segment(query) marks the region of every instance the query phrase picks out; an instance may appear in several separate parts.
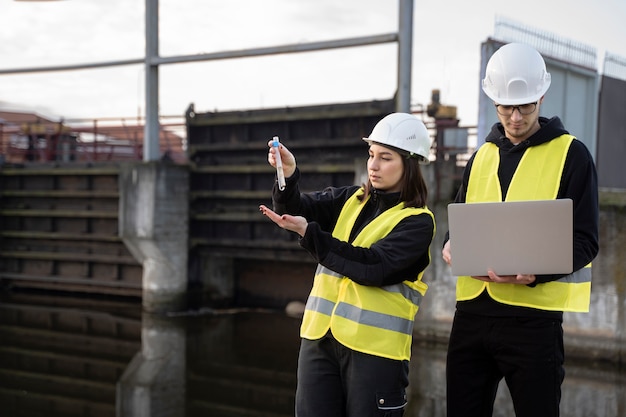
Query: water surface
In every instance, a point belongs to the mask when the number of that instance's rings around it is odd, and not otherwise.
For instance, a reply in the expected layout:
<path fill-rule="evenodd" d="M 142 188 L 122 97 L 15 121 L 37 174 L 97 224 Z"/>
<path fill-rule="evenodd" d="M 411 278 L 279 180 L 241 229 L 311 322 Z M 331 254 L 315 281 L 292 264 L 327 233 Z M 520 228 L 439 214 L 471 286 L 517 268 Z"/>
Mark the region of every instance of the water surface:
<path fill-rule="evenodd" d="M 293 415 L 300 319 L 288 316 L 281 311 L 235 309 L 231 310 L 191 312 L 164 317 L 142 313 L 139 300 L 128 302 L 61 296 L 54 297 L 30 294 L 4 294 L 0 300 L 0 415 L 8 417 L 84 417 L 193 417 L 197 416 L 226 417 L 285 417 Z M 597 362 L 567 363 L 567 376 L 563 388 L 562 417 L 626 417 L 626 377 L 615 365 Z M 409 401 L 405 417 L 445 417 L 445 345 L 423 340 L 415 340 L 410 375 Z M 501 384 L 494 417 L 514 416 L 505 386 Z"/>

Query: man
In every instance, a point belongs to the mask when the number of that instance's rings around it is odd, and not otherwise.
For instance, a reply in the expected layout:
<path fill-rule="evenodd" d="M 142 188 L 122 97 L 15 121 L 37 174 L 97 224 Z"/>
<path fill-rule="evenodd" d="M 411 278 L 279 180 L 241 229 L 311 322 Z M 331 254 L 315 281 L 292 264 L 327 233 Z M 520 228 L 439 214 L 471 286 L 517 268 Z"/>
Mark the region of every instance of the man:
<path fill-rule="evenodd" d="M 565 375 L 562 321 L 564 311 L 588 311 L 591 283 L 591 262 L 598 253 L 598 199 L 596 170 L 590 153 L 581 141 L 568 134 L 558 117 L 547 118 L 539 116 L 541 106 L 551 80 L 542 56 L 530 46 L 511 42 L 495 52 L 487 64 L 483 90 L 494 103 L 499 121 L 492 128 L 484 143 L 468 161 L 455 202 L 467 202 L 572 198 L 574 209 L 573 273 L 568 275 L 525 275 L 499 276 L 493 271 L 488 271 L 488 276 L 458 277 L 456 292 L 457 305 L 449 342 L 447 361 L 447 417 L 468 416 L 491 416 L 498 385 L 503 377 L 509 389 L 517 417 L 558 417 L 562 383 Z M 449 265 L 455 260 L 447 239 L 442 251 L 443 258 Z M 542 168 L 541 182 L 532 179 L 538 167 Z M 516 236 L 502 236 L 502 245 Z"/>

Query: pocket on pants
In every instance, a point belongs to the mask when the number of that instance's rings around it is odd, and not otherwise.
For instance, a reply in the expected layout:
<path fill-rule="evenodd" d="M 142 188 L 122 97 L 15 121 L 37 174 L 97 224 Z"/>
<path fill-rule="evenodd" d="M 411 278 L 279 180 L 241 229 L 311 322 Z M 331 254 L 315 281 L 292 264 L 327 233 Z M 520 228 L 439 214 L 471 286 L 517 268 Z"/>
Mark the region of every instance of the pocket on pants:
<path fill-rule="evenodd" d="M 399 417 L 403 415 L 404 409 L 407 404 L 407 397 L 405 391 L 397 392 L 381 392 L 376 394 L 376 398 L 377 406 L 380 412 L 380 415 L 386 417 Z"/>

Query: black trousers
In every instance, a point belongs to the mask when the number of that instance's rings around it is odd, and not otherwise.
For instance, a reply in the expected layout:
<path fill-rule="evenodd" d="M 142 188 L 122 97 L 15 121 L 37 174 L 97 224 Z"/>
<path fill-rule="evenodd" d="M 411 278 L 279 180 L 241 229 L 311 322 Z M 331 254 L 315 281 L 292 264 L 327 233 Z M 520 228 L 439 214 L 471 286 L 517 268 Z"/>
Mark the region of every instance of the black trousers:
<path fill-rule="evenodd" d="M 337 342 L 329 332 L 325 337 L 313 341 L 302 338 L 298 362 L 296 401 L 296 417 L 402 417 L 407 400 L 406 389 L 408 382 L 409 362 L 383 358 L 354 351 Z"/>
<path fill-rule="evenodd" d="M 565 374 L 563 366 L 564 357 L 562 324 L 560 320 L 544 318 L 512 317 L 489 317 L 456 311 L 448 347 L 446 375 L 447 375 L 447 417 L 491 417 L 498 384 L 503 377 L 509 389 L 517 417 L 558 417 L 561 394 L 561 387 Z"/>

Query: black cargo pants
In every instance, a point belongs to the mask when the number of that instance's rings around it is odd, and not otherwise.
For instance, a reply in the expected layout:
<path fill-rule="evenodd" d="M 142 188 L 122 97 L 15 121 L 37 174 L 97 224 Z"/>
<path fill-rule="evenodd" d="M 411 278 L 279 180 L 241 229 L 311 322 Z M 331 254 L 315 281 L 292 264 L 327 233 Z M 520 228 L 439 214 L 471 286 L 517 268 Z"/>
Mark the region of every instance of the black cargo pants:
<path fill-rule="evenodd" d="M 408 383 L 409 362 L 389 359 L 353 351 L 336 341 L 330 333 L 318 340 L 302 339 L 299 356 L 297 377 L 298 381 L 296 396 L 296 417 L 402 417 L 407 400 L 406 391 Z"/>

